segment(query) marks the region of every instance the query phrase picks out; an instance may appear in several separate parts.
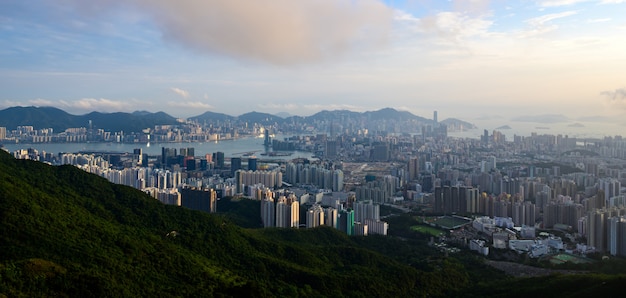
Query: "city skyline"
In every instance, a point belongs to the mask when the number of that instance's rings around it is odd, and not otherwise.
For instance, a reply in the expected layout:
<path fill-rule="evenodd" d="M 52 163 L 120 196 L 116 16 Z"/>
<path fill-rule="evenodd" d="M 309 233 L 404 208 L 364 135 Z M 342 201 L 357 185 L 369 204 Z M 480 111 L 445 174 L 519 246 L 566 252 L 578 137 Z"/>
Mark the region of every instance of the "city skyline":
<path fill-rule="evenodd" d="M 538 123 L 604 122 L 625 125 L 622 115 L 626 98 L 626 84 L 619 73 L 626 65 L 626 23 L 619 18 L 626 12 L 626 0 L 586 1 L 577 0 L 545 1 L 358 1 L 277 1 L 253 4 L 234 1 L 112 1 L 89 3 L 71 0 L 56 2 L 44 0 L 34 4 L 11 0 L 0 4 L 0 38 L 7 44 L 0 53 L 0 75 L 3 91 L 0 101 L 0 109 L 15 106 L 54 106 L 75 114 L 83 114 L 94 110 L 105 112 L 147 110 L 152 112 L 163 111 L 178 117 L 194 116 L 208 110 L 238 116 L 242 106 L 251 111 L 308 116 L 322 110 L 346 109 L 361 112 L 390 107 L 427 117 L 435 110 L 443 111 L 441 119 L 455 117 L 472 123 L 495 118 L 502 126 L 514 120 Z"/>

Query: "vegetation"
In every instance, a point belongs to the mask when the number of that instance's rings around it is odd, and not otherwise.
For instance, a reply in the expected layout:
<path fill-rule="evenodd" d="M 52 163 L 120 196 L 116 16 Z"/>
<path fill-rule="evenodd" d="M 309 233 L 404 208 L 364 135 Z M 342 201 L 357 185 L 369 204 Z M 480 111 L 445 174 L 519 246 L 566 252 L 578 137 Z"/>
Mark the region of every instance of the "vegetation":
<path fill-rule="evenodd" d="M 480 257 L 467 251 L 448 257 L 426 244 L 430 236 L 410 229 L 418 223 L 412 215 L 404 214 L 389 218 L 391 236 L 349 237 L 335 229 L 325 227 L 313 229 L 258 229 L 257 217 L 246 216 L 256 213 L 258 206 L 249 200 L 221 200 L 218 204 L 221 214 L 210 214 L 162 204 L 139 191 L 125 186 L 115 185 L 71 166 L 54 167 L 26 160 L 16 160 L 0 150 L 0 297 L 122 297 L 145 296 L 172 297 L 409 297 L 467 297 L 547 295 L 573 297 L 619 290 L 624 275 L 600 275 L 553 276 L 540 279 L 513 279 L 484 264 Z M 603 270 L 615 272 L 618 267 L 603 265 Z"/>
<path fill-rule="evenodd" d="M 72 127 L 88 127 L 89 121 L 91 121 L 95 128 L 99 128 L 111 131 L 140 132 L 143 129 L 153 127 L 160 124 L 177 124 L 176 118 L 162 112 L 152 113 L 145 112 L 123 113 L 104 113 L 94 112 L 84 115 L 72 115 L 62 110 L 51 107 L 12 107 L 0 111 L 0 126 L 6 127 L 12 129 L 22 125 L 32 125 L 37 129 L 52 128 L 56 132 L 60 132 Z"/>

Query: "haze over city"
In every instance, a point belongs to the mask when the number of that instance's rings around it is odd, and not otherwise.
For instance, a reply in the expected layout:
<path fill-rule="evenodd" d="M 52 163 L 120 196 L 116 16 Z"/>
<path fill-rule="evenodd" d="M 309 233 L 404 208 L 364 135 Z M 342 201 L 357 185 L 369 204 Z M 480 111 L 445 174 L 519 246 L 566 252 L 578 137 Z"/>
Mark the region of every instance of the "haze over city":
<path fill-rule="evenodd" d="M 470 122 L 491 121 L 499 125 L 520 121 L 531 123 L 612 123 L 619 126 L 608 134 L 617 133 L 626 122 L 621 117 L 625 109 L 626 87 L 623 71 L 626 67 L 626 0 L 495 1 L 319 1 L 315 0 L 291 1 L 109 1 L 43 0 L 34 2 L 4 1 L 0 4 L 0 40 L 4 41 L 0 55 L 0 108 L 15 106 L 54 106 L 76 114 L 138 110 L 163 111 L 178 117 L 187 117 L 210 111 L 238 115 L 252 110 L 271 113 L 286 112 L 293 115 L 310 115 L 321 110 L 344 109 L 362 111 L 391 107 L 425 116 L 438 109 L 443 117 L 456 117 Z"/>

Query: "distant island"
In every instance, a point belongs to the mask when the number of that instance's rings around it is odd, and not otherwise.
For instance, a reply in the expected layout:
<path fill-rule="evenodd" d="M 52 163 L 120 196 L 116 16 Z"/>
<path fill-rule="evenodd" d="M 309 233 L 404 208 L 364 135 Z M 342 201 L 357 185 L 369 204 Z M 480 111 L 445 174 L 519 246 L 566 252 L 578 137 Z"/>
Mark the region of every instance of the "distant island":
<path fill-rule="evenodd" d="M 446 125 L 448 129 L 448 131 L 464 131 L 478 128 L 474 125 L 474 124 L 454 118 L 448 118 L 446 119 L 441 121 L 441 123 Z"/>
<path fill-rule="evenodd" d="M 548 130 L 551 128 L 542 126 L 538 126 L 534 128 L 544 130 Z"/>
<path fill-rule="evenodd" d="M 504 126 L 497 127 L 496 130 L 506 130 L 513 129 L 508 125 L 502 125 Z"/>
<path fill-rule="evenodd" d="M 572 127 L 581 128 L 586 126 L 580 123 L 571 123 L 573 124 L 569 124 L 568 127 Z"/>

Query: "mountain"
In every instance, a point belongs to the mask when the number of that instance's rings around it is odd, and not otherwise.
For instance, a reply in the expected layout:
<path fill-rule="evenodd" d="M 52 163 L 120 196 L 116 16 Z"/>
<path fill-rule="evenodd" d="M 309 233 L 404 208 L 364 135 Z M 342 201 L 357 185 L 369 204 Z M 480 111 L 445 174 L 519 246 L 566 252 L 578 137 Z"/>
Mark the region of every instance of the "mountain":
<path fill-rule="evenodd" d="M 325 110 L 308 117 L 304 117 L 307 121 L 335 121 L 339 119 L 360 119 L 373 121 L 384 120 L 411 121 L 419 121 L 424 122 L 429 121 L 428 119 L 414 115 L 406 111 L 400 111 L 390 108 L 385 108 L 375 111 L 369 111 L 361 113 L 345 110 L 339 110 L 329 111 Z"/>
<path fill-rule="evenodd" d="M 441 121 L 441 123 L 446 125 L 448 129 L 448 131 L 463 131 L 471 129 L 475 129 L 477 128 L 474 124 L 467 122 L 454 118 L 448 118 L 446 119 Z"/>
<path fill-rule="evenodd" d="M 367 120 L 387 120 L 391 119 L 399 121 L 410 121 L 427 122 L 432 120 L 417 116 L 407 111 L 400 111 L 390 108 L 386 108 L 376 111 L 369 111 L 362 114 L 369 119 Z"/>
<path fill-rule="evenodd" d="M 304 118 L 305 122 L 324 121 L 328 121 L 326 122 L 335 121 L 340 119 L 353 118 L 357 118 L 361 116 L 361 113 L 347 110 L 334 110 L 332 111 L 324 110 L 312 115 Z"/>
<path fill-rule="evenodd" d="M 138 132 L 146 128 L 152 128 L 156 125 L 170 125 L 177 124 L 176 118 L 173 117 L 163 112 L 151 113 L 143 113 L 139 114 L 135 113 L 122 113 L 124 112 L 108 113 L 92 112 L 78 117 L 80 123 L 87 123 L 91 122 L 94 128 L 101 128 L 110 131 Z"/>
<path fill-rule="evenodd" d="M 163 112 L 151 113 L 143 111 L 142 112 L 126 113 L 121 112 L 109 113 L 92 112 L 88 114 L 79 116 L 70 114 L 62 110 L 51 107 L 12 107 L 0 111 L 0 125 L 9 129 L 14 129 L 18 126 L 32 126 L 36 129 L 52 128 L 56 132 L 61 132 L 68 128 L 79 127 L 88 127 L 90 120 L 94 128 L 104 129 L 108 131 L 138 132 L 145 128 L 151 128 L 156 125 L 177 124 L 177 119 Z"/>
<path fill-rule="evenodd" d="M 223 122 L 228 121 L 232 121 L 235 117 L 220 113 L 210 112 L 212 111 L 208 111 L 200 115 L 188 118 L 188 120 L 200 123 Z"/>
<path fill-rule="evenodd" d="M 32 107 L 11 107 L 0 111 L 0 126 L 5 127 L 8 129 L 15 129 L 19 126 L 32 126 L 37 129 L 52 128 L 56 131 L 62 131 L 70 127 L 76 127 L 79 122 L 77 116 L 69 114 L 62 110 L 52 107 Z M 87 124 L 83 124 L 85 127 Z"/>
<path fill-rule="evenodd" d="M 285 120 L 278 116 L 267 113 L 253 111 L 248 113 L 243 114 L 236 118 L 240 121 L 246 122 L 250 124 L 257 123 L 264 125 L 272 125 L 276 123 L 281 123 Z"/>

